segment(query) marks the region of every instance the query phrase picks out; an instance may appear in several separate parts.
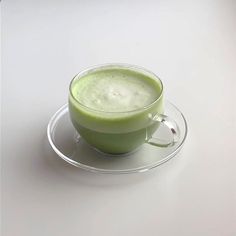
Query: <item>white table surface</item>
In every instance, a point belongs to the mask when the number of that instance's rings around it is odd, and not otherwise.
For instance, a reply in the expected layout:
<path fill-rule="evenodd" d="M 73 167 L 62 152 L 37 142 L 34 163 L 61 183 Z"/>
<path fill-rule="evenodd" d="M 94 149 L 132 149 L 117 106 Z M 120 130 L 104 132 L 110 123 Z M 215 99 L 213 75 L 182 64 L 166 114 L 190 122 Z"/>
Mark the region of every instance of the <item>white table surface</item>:
<path fill-rule="evenodd" d="M 165 236 L 236 236 L 236 230 L 236 95 L 236 1 L 104 1 L 65 1 L 45 1 L 10 0 L 2 2 L 2 106 L 2 236 L 56 236 L 72 235 L 91 236 L 95 235 L 108 236 L 132 235 Z M 49 146 L 46 137 L 46 126 L 53 113 L 67 101 L 68 85 L 72 77 L 81 70 L 89 66 L 109 62 L 123 62 L 143 66 L 159 75 L 163 80 L 165 88 L 165 97 L 176 104 L 186 116 L 189 127 L 189 133 L 184 148 L 180 154 L 167 163 L 149 172 L 129 175 L 113 175 L 93 174 L 69 165 L 55 155 Z"/>

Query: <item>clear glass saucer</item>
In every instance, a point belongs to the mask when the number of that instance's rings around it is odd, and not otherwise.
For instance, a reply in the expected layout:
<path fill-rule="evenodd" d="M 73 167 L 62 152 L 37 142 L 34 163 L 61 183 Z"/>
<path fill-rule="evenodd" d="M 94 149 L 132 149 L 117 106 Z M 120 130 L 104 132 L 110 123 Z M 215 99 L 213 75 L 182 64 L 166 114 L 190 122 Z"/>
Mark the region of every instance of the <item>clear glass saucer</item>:
<path fill-rule="evenodd" d="M 187 135 L 187 124 L 185 118 L 178 108 L 171 103 L 167 101 L 165 103 L 165 114 L 175 120 L 180 130 L 180 138 L 178 142 L 176 142 L 174 146 L 166 147 L 157 147 L 146 143 L 134 152 L 120 156 L 116 156 L 102 153 L 97 151 L 87 144 L 78 134 L 71 123 L 68 111 L 68 105 L 66 104 L 59 109 L 53 116 L 49 122 L 47 129 L 47 134 L 50 145 L 57 154 L 60 157 L 70 164 L 83 169 L 95 172 L 115 174 L 142 172 L 149 170 L 162 164 L 169 160 L 179 152 L 183 145 Z M 162 140 L 168 139 L 170 134 L 163 124 L 156 132 L 153 136 Z"/>

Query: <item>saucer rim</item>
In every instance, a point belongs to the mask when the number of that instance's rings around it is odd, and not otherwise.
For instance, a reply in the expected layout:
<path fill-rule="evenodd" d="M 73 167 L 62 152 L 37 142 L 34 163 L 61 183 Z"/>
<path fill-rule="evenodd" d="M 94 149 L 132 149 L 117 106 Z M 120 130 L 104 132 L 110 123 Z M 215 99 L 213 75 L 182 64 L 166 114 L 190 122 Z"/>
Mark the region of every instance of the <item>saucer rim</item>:
<path fill-rule="evenodd" d="M 78 168 L 79 168 L 92 172 L 96 173 L 109 174 L 121 174 L 140 173 L 145 172 L 149 170 L 153 169 L 159 166 L 173 158 L 182 148 L 187 136 L 188 132 L 188 128 L 187 121 L 185 117 L 181 111 L 172 103 L 167 100 L 164 101 L 169 104 L 177 110 L 180 114 L 184 122 L 185 132 L 182 140 L 176 149 L 163 159 L 155 164 L 151 164 L 144 166 L 136 168 L 127 169 L 123 170 L 111 170 L 99 168 L 94 167 L 77 162 L 69 158 L 57 149 L 57 147 L 55 146 L 50 133 L 51 132 L 51 128 L 55 127 L 54 126 L 55 121 L 58 116 L 62 116 L 66 113 L 68 112 L 68 103 L 65 104 L 56 111 L 52 117 L 51 117 L 47 126 L 47 137 L 50 145 L 54 152 L 61 158 L 68 163 Z"/>

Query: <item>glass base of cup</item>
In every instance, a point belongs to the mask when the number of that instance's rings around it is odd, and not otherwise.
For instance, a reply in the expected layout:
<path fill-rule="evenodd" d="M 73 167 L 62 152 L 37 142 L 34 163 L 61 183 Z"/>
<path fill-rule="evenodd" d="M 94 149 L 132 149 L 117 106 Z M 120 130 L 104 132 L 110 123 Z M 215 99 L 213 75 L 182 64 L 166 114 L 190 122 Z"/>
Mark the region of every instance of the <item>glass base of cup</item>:
<path fill-rule="evenodd" d="M 101 154 L 105 156 L 109 157 L 113 156 L 111 157 L 126 157 L 137 152 L 141 149 L 142 145 L 139 147 L 129 152 L 123 153 L 107 153 L 100 150 L 94 147 L 93 148 L 90 144 L 91 149 L 92 148 Z"/>

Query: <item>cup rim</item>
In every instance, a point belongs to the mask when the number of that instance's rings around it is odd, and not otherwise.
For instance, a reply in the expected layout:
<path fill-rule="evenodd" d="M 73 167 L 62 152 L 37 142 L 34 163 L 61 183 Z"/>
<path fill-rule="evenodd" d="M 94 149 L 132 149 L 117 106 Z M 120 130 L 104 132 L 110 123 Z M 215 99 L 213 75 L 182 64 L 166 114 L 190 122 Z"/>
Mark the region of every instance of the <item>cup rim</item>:
<path fill-rule="evenodd" d="M 80 72 L 74 76 L 70 83 L 69 88 L 70 95 L 75 101 L 77 103 L 84 108 L 94 112 L 100 113 L 113 114 L 123 114 L 123 113 L 127 114 L 141 111 L 146 110 L 151 107 L 162 97 L 163 93 L 163 84 L 160 78 L 154 73 L 140 66 L 128 64 L 129 63 L 106 63 L 104 64 L 99 64 L 94 66 L 88 67 Z M 90 72 L 105 68 L 114 68 L 129 69 L 137 72 L 146 73 L 147 73 L 151 75 L 160 82 L 161 90 L 159 96 L 151 103 L 143 107 L 128 111 L 104 111 L 95 109 L 87 106 L 82 103 L 73 95 L 72 90 L 72 85 L 74 81 L 81 78 L 81 76 Z"/>

